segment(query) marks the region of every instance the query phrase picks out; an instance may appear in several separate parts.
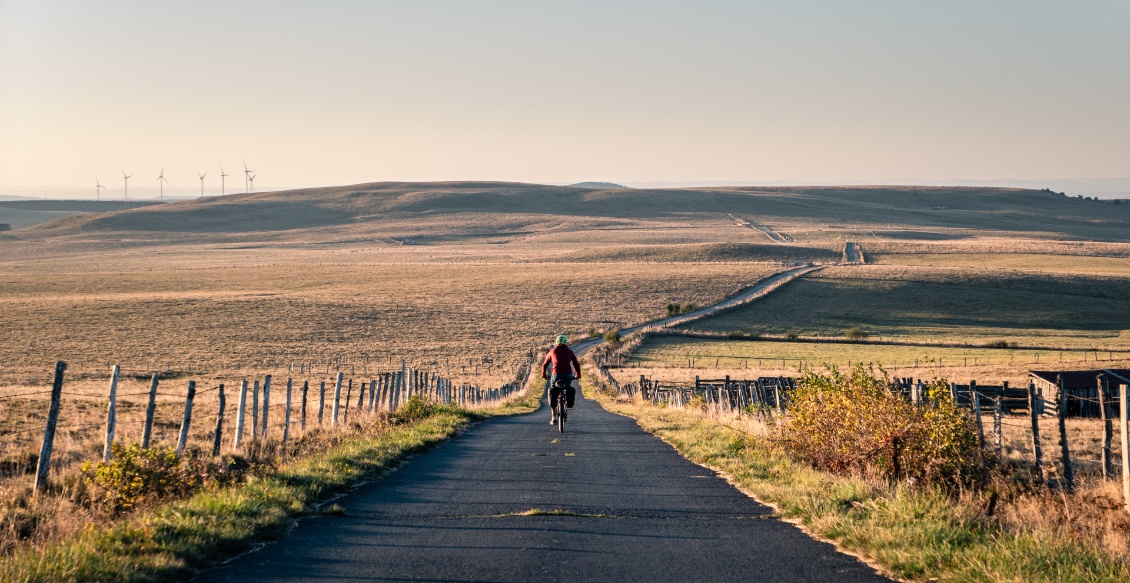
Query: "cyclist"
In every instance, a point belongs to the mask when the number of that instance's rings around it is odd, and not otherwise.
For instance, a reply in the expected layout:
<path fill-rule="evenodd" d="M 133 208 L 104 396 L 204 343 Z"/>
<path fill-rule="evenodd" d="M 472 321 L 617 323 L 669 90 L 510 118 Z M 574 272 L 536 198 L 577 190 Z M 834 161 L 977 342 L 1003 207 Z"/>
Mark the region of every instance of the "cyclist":
<path fill-rule="evenodd" d="M 549 379 L 549 369 L 552 364 L 553 369 L 550 393 L 551 415 L 551 425 L 557 422 L 556 417 L 557 399 L 567 397 L 564 395 L 560 395 L 560 391 L 555 388 L 558 380 L 563 380 L 568 387 L 574 379 L 580 381 L 580 364 L 572 350 L 568 346 L 568 337 L 563 334 L 556 337 L 556 346 L 549 351 L 542 367 L 542 379 Z M 572 374 L 575 367 L 576 375 Z"/>

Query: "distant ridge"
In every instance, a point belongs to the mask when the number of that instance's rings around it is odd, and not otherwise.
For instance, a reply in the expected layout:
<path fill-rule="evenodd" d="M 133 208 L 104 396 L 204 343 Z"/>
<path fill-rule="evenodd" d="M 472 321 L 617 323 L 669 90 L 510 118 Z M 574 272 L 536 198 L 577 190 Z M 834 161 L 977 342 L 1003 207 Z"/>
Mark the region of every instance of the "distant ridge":
<path fill-rule="evenodd" d="M 40 237 L 102 232 L 144 232 L 198 236 L 205 233 L 247 237 L 250 232 L 311 230 L 328 233 L 345 229 L 377 237 L 394 232 L 445 234 L 479 232 L 533 233 L 580 219 L 623 223 L 627 221 L 706 221 L 737 224 L 755 217 L 758 224 L 805 221 L 810 229 L 837 228 L 829 225 L 868 225 L 881 216 L 887 231 L 901 235 L 944 228 L 974 230 L 990 235 L 1002 232 L 1027 232 L 1053 238 L 1130 241 L 1130 205 L 1068 197 L 1048 191 L 979 187 L 748 187 L 672 189 L 597 188 L 497 182 L 383 182 L 272 192 L 233 194 L 106 212 L 59 218 L 22 232 Z M 13 229 L 22 231 L 15 218 L 6 221 L 3 212 L 28 212 L 0 205 L 0 222 L 11 222 Z"/>
<path fill-rule="evenodd" d="M 619 184 L 609 182 L 588 181 L 567 185 L 572 187 L 589 188 L 602 188 L 606 189 L 613 188 L 619 189 L 630 188 Z"/>

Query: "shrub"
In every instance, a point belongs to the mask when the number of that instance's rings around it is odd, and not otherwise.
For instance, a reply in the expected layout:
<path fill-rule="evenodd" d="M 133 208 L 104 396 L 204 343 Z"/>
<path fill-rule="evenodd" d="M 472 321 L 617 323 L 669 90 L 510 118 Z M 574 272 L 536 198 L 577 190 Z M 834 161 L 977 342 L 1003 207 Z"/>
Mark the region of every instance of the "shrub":
<path fill-rule="evenodd" d="M 692 312 L 698 308 L 697 304 L 693 302 L 689 302 L 682 306 L 682 313 L 687 313 Z"/>
<path fill-rule="evenodd" d="M 867 338 L 868 336 L 867 332 L 862 329 L 863 328 L 857 326 L 849 329 L 845 333 L 845 338 L 853 340 L 861 340 Z"/>
<path fill-rule="evenodd" d="M 146 503 L 168 498 L 183 497 L 204 486 L 216 482 L 228 482 L 238 477 L 239 472 L 231 471 L 218 464 L 202 459 L 198 449 L 187 450 L 184 455 L 177 455 L 173 447 L 143 449 L 137 442 L 126 445 L 116 442 L 111 444 L 111 460 L 107 462 L 85 462 L 81 468 L 87 484 L 93 487 L 88 499 L 90 503 L 111 514 L 126 512 Z"/>
<path fill-rule="evenodd" d="M 993 341 L 983 345 L 988 348 L 995 348 L 1000 349 L 1015 348 L 1017 347 L 1017 343 L 1004 340 L 1000 340 L 996 341 Z"/>
<path fill-rule="evenodd" d="M 948 487 L 969 485 L 984 479 L 983 456 L 972 419 L 950 398 L 947 383 L 936 379 L 927 386 L 928 406 L 916 406 L 892 391 L 889 377 L 876 375 L 872 368 L 859 364 L 846 375 L 836 370 L 827 375 L 806 371 L 790 401 L 783 443 L 794 456 L 818 468 L 839 473 L 861 473 Z"/>
<path fill-rule="evenodd" d="M 605 341 L 615 344 L 620 342 L 621 338 L 620 331 L 615 329 L 609 331 L 605 333 L 603 337 Z"/>
<path fill-rule="evenodd" d="M 681 313 L 681 308 L 679 304 L 675 303 L 668 303 L 666 306 L 666 314 L 668 317 L 677 315 Z"/>
<path fill-rule="evenodd" d="M 395 415 L 395 419 L 400 422 L 414 422 L 431 416 L 435 414 L 438 408 L 428 399 L 422 395 L 417 394 L 410 397 L 398 408 Z"/>
<path fill-rule="evenodd" d="M 743 331 L 739 330 L 732 330 L 726 333 L 726 337 L 730 339 L 741 339 L 747 336 Z"/>
<path fill-rule="evenodd" d="M 794 341 L 797 340 L 798 336 L 796 333 L 792 332 L 786 334 L 786 339 L 790 341 Z"/>

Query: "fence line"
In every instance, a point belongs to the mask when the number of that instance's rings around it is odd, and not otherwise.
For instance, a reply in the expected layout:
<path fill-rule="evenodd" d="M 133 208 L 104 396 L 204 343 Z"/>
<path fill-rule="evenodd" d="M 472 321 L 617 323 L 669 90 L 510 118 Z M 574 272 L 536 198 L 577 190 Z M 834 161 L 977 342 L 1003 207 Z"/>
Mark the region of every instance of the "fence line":
<path fill-rule="evenodd" d="M 324 380 L 316 411 L 312 413 L 307 405 L 310 379 L 286 378 L 284 397 L 271 399 L 272 375 L 266 375 L 259 391 L 259 380 L 254 381 L 255 390 L 250 390 L 247 378 L 241 381 L 234 429 L 228 450 L 234 453 L 243 451 L 248 440 L 266 444 L 272 425 L 283 425 L 279 443 L 283 446 L 296 436 L 313 429 L 336 430 L 382 415 L 394 415 L 413 398 L 439 405 L 455 405 L 466 408 L 494 407 L 511 398 L 528 384 L 534 364 L 532 350 L 526 361 L 516 368 L 515 380 L 496 387 L 454 382 L 442 374 L 409 366 L 407 360 L 401 360 L 399 372 L 375 372 L 367 378 L 356 378 L 338 370 L 331 406 L 333 410 L 329 423 L 324 423 Z M 117 441 L 119 427 L 142 425 L 141 447 L 149 448 L 154 440 L 154 422 L 167 427 L 176 424 L 171 420 L 157 422 L 157 396 L 176 396 L 185 402 L 175 435 L 175 451 L 179 456 L 191 445 L 193 420 L 203 412 L 196 401 L 201 394 L 219 391 L 214 426 L 206 435 L 200 448 L 216 456 L 222 454 L 226 404 L 225 383 L 197 391 L 196 380 L 187 380 L 187 392 L 158 391 L 162 384 L 159 373 L 152 376 L 149 391 L 122 394 L 118 391 L 123 369 L 116 364 L 111 370 L 109 391 L 99 397 L 106 406 L 106 422 L 85 424 L 73 427 L 58 427 L 60 405 L 63 397 L 95 397 L 88 393 L 66 393 L 62 377 L 67 364 L 60 360 L 56 365 L 55 380 L 50 393 L 50 404 L 35 476 L 35 492 L 43 491 L 47 485 L 56 435 L 60 432 L 70 435 L 100 428 L 104 429 L 102 460 L 107 463 L 112 457 L 111 445 Z M 147 396 L 144 419 L 123 422 L 119 417 L 119 398 Z M 295 380 L 301 381 L 301 398 L 299 410 L 293 412 Z M 37 431 L 31 428 L 4 432 L 13 435 Z M 8 397 L 40 396 L 41 392 L 26 392 Z M 307 417 L 316 412 L 316 425 L 312 425 Z M 353 390 L 354 380 L 359 387 L 355 400 Z M 246 419 L 249 408 L 252 419 Z M 282 414 L 272 416 L 271 410 Z"/>
<path fill-rule="evenodd" d="M 1075 483 L 1074 467 L 1081 462 L 1072 455 L 1065 421 L 1068 416 L 1068 393 L 1061 383 L 1053 398 L 1046 399 L 1033 382 L 1023 389 L 1004 386 L 985 386 L 972 381 L 969 385 L 950 384 L 948 395 L 958 406 L 967 409 L 975 423 L 980 444 L 995 452 L 1000 463 L 1004 463 L 1002 425 L 1029 430 L 1034 477 L 1040 484 L 1048 482 L 1041 435 L 1041 420 L 1054 419 L 1060 471 L 1057 477 L 1057 486 L 1066 491 L 1073 491 Z M 720 416 L 753 417 L 778 426 L 787 413 L 788 405 L 797 387 L 797 379 L 790 377 L 759 377 L 755 379 L 703 379 L 696 376 L 694 384 L 662 381 L 641 375 L 638 381 L 609 383 L 621 397 L 646 401 L 654 405 L 677 408 L 698 407 Z M 1115 464 L 1111 458 L 1114 414 L 1118 414 L 1122 453 L 1122 473 L 1125 509 L 1130 513 L 1130 440 L 1128 436 L 1127 401 L 1130 386 L 1123 384 L 1118 388 L 1119 398 L 1117 403 L 1107 397 L 1107 387 L 1099 386 L 1103 426 L 1096 430 L 1104 433 L 1100 464 L 1101 476 L 1113 480 Z M 937 403 L 938 397 L 932 397 L 925 391 L 926 383 L 912 379 L 895 379 L 889 388 L 893 393 L 920 407 L 927 407 Z M 1003 420 L 1002 413 L 1024 408 L 1028 413 L 1026 422 Z M 983 415 L 987 408 L 992 415 L 991 436 L 987 436 Z M 612 376 L 599 361 L 596 366 L 603 378 Z M 1024 407 L 1004 406 L 1007 402 L 1023 400 Z"/>

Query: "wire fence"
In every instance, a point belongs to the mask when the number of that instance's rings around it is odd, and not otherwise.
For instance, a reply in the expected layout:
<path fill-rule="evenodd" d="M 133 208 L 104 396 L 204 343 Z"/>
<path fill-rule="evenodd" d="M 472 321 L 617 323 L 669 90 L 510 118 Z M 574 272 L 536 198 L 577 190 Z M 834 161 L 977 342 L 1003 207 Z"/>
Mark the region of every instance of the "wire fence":
<path fill-rule="evenodd" d="M 108 376 L 109 389 L 103 394 L 68 389 L 64 382 L 66 363 L 58 363 L 55 386 L 0 396 L 0 479 L 35 473 L 37 490 L 45 487 L 48 473 L 57 473 L 83 459 L 108 459 L 110 441 L 140 443 L 148 447 L 175 447 L 179 452 L 191 446 L 216 455 L 241 452 L 249 441 L 286 447 L 286 441 L 313 430 L 341 430 L 369 418 L 394 415 L 413 398 L 441 405 L 452 404 L 467 408 L 491 408 L 505 402 L 525 387 L 534 364 L 532 350 L 527 360 L 513 369 L 513 379 L 498 386 L 457 383 L 438 373 L 410 366 L 402 359 L 399 369 L 374 370 L 368 376 L 348 375 L 342 370 L 329 377 L 321 375 L 245 378 L 226 383 L 212 378 L 199 388 L 194 380 L 164 380 L 160 374 L 126 376 L 118 366 Z M 149 385 L 145 391 L 130 386 L 141 383 Z"/>

